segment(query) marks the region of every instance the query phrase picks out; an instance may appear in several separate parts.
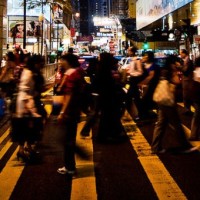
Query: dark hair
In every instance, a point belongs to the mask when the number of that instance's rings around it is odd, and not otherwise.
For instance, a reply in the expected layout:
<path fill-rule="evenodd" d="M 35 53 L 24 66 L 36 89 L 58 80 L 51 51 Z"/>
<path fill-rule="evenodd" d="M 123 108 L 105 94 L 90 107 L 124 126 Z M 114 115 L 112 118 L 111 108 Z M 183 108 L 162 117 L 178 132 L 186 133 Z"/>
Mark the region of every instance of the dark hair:
<path fill-rule="evenodd" d="M 139 49 L 135 46 L 133 46 L 129 48 L 130 51 L 135 54 L 138 50 Z"/>
<path fill-rule="evenodd" d="M 171 65 L 177 63 L 175 62 L 180 62 L 180 61 L 179 57 L 178 57 L 174 55 L 170 55 L 168 56 L 167 56 L 165 60 L 164 67 L 162 69 L 161 74 L 161 78 L 165 77 L 166 79 L 170 79 L 171 75 L 172 75 L 173 69 Z"/>
<path fill-rule="evenodd" d="M 177 56 L 173 55 L 170 55 L 166 57 L 165 66 L 165 68 L 169 68 L 171 64 L 175 64 L 176 62 L 180 62 L 180 60 Z"/>
<path fill-rule="evenodd" d="M 195 67 L 200 67 L 200 56 L 196 58 L 195 61 Z"/>
<path fill-rule="evenodd" d="M 68 53 L 73 53 L 73 48 L 69 48 L 68 51 Z"/>
<path fill-rule="evenodd" d="M 99 63 L 102 67 L 108 69 L 112 69 L 112 68 L 115 63 L 114 64 L 115 61 L 113 55 L 110 53 L 104 52 L 100 54 L 100 58 Z"/>
<path fill-rule="evenodd" d="M 44 64 L 44 60 L 42 56 L 40 55 L 33 55 L 29 57 L 28 58 L 26 63 L 26 67 L 32 71 L 37 71 L 38 70 L 35 65 L 38 64 L 44 65 L 42 64 Z"/>
<path fill-rule="evenodd" d="M 148 61 L 150 62 L 154 62 L 154 52 L 150 51 L 148 51 L 143 54 L 148 56 Z"/>
<path fill-rule="evenodd" d="M 181 49 L 181 52 L 187 55 L 188 55 L 188 51 L 185 49 Z"/>
<path fill-rule="evenodd" d="M 7 52 L 7 54 L 6 54 L 9 61 L 15 61 L 15 56 L 13 52 Z"/>
<path fill-rule="evenodd" d="M 72 68 L 76 68 L 80 66 L 80 64 L 78 60 L 78 56 L 77 56 L 73 54 L 68 53 L 66 54 L 61 56 L 60 59 L 62 59 L 68 62 L 69 64 L 69 66 L 70 64 Z"/>

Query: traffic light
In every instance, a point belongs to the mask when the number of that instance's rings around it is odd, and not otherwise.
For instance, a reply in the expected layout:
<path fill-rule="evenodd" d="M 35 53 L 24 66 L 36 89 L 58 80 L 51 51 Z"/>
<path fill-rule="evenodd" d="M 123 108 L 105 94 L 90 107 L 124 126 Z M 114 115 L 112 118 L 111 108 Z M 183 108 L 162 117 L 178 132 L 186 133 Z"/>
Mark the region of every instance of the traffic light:
<path fill-rule="evenodd" d="M 143 49 L 145 50 L 149 49 L 149 45 L 148 42 L 144 42 L 143 45 Z"/>

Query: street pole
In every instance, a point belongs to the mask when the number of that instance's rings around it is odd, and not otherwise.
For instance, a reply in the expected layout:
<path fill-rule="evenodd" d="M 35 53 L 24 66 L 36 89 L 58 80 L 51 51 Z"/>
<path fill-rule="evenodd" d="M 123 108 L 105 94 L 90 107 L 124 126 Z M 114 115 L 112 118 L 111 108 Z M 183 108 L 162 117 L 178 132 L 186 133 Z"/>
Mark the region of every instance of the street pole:
<path fill-rule="evenodd" d="M 43 14 L 44 16 L 43 4 L 43 0 L 42 1 L 42 29 L 41 42 L 41 56 L 43 53 L 43 40 L 44 32 L 43 34 L 44 28 L 44 18 Z"/>
<path fill-rule="evenodd" d="M 2 60 L 3 52 L 3 39 L 4 41 L 3 32 L 3 15 L 6 3 L 6 1 L 5 0 L 3 1 L 1 0 L 0 5 L 0 60 Z"/>
<path fill-rule="evenodd" d="M 24 29 L 23 32 L 24 30 L 23 39 L 23 49 L 27 48 L 26 47 L 26 0 L 24 0 L 24 14 L 23 18 L 24 16 L 23 21 L 24 25 Z"/>

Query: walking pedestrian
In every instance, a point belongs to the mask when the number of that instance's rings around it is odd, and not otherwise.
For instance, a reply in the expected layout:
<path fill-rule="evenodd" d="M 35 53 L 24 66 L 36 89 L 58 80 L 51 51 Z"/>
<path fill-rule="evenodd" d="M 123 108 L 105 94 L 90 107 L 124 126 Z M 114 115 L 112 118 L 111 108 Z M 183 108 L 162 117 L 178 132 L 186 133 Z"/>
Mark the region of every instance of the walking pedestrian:
<path fill-rule="evenodd" d="M 35 99 L 41 91 L 37 90 L 36 84 L 34 76 L 38 69 L 37 69 L 41 64 L 41 57 L 37 55 L 29 57 L 23 70 L 21 75 L 19 84 L 18 88 L 18 92 L 16 102 L 16 110 L 14 114 L 13 112 L 12 119 L 12 124 L 11 133 L 13 141 L 18 142 L 19 146 L 19 150 L 17 154 L 18 159 L 22 159 L 23 161 L 28 162 L 32 161 L 35 157 L 36 153 L 35 144 L 40 136 L 41 126 L 41 116 L 38 111 Z"/>
<path fill-rule="evenodd" d="M 197 57 L 195 61 L 195 68 L 193 78 L 194 81 L 193 82 L 191 94 L 193 96 L 191 96 L 193 101 L 193 105 L 195 110 L 193 116 L 191 124 L 191 134 L 189 139 L 192 140 L 199 140 L 200 138 L 200 57 Z"/>
<path fill-rule="evenodd" d="M 80 69 L 80 64 L 76 55 L 70 54 L 69 53 L 60 57 L 60 64 L 63 65 L 66 70 L 64 76 L 60 89 L 64 95 L 64 101 L 60 113 L 57 118 L 59 123 L 63 126 L 63 130 L 65 131 L 64 146 L 64 167 L 58 168 L 57 173 L 63 174 L 74 175 L 76 172 L 76 164 L 75 157 L 76 145 L 77 125 L 80 119 L 81 105 L 81 96 L 82 92 L 85 82 L 84 78 L 85 72 L 81 67 Z"/>
<path fill-rule="evenodd" d="M 180 57 L 181 57 L 183 61 L 183 65 L 180 66 L 179 69 L 182 73 L 182 82 L 183 100 L 185 110 L 185 114 L 192 114 L 191 109 L 192 104 L 191 93 L 193 78 L 193 73 L 194 67 L 193 62 L 189 57 L 188 51 L 184 49 L 181 49 L 180 52 Z"/>
<path fill-rule="evenodd" d="M 177 141 L 177 145 L 174 149 L 175 149 L 179 152 L 185 153 L 192 152 L 197 149 L 197 147 L 193 147 L 189 142 L 186 137 L 186 135 L 182 126 L 180 118 L 177 109 L 177 107 L 176 102 L 173 106 L 158 105 L 159 109 L 158 110 L 158 120 L 155 126 L 151 147 L 152 149 L 152 153 L 160 153 L 164 151 L 163 147 L 162 140 L 167 133 L 167 126 L 171 127 L 174 132 L 173 139 Z M 177 67 L 179 60 L 177 57 L 172 55 L 173 56 L 168 56 L 166 59 L 165 67 L 163 69 L 161 73 L 161 79 L 168 80 L 173 87 L 174 89 L 177 84 L 179 79 L 177 77 Z M 174 94 L 175 92 L 175 88 L 174 90 Z"/>
<path fill-rule="evenodd" d="M 0 87 L 3 93 L 4 93 L 4 97 L 9 97 L 9 99 L 12 95 L 13 91 L 15 87 L 14 78 L 14 71 L 16 67 L 15 61 L 15 57 L 13 53 L 12 52 L 8 52 L 6 55 L 6 63 L 4 67 L 2 69 L 0 76 Z"/>
<path fill-rule="evenodd" d="M 153 101 L 153 94 L 156 87 L 158 83 L 160 73 L 160 69 L 158 65 L 156 65 L 154 58 L 154 52 L 150 51 L 148 51 L 144 53 L 144 54 L 141 61 L 142 62 L 143 70 L 142 80 L 137 84 L 140 89 L 141 87 L 141 94 L 142 92 L 141 99 L 141 109 L 139 110 L 140 118 L 141 119 L 148 119 L 156 116 L 156 115 L 152 110 L 154 107 L 155 109 L 155 104 Z"/>
<path fill-rule="evenodd" d="M 102 142 L 119 142 L 126 138 L 126 134 L 121 122 L 122 110 L 124 101 L 123 98 L 124 92 L 119 82 L 120 78 L 120 74 L 117 72 L 115 62 L 112 54 L 108 53 L 101 53 L 99 59 L 97 70 L 96 79 L 97 83 L 97 89 L 99 96 L 99 109 L 100 113 L 99 120 L 99 126 L 97 132 L 97 141 Z"/>
<path fill-rule="evenodd" d="M 129 84 L 130 86 L 127 92 L 127 97 L 126 106 L 127 110 L 134 121 L 135 120 L 139 120 L 140 118 L 140 111 L 142 110 L 142 106 L 140 96 L 140 91 L 138 85 L 138 84 L 142 79 L 143 72 L 141 60 L 137 58 L 137 52 L 138 48 L 134 46 L 133 47 L 129 47 L 128 51 L 128 55 L 131 57 L 131 61 L 127 71 L 127 75 L 129 80 Z M 135 108 L 136 106 L 136 110 Z"/>

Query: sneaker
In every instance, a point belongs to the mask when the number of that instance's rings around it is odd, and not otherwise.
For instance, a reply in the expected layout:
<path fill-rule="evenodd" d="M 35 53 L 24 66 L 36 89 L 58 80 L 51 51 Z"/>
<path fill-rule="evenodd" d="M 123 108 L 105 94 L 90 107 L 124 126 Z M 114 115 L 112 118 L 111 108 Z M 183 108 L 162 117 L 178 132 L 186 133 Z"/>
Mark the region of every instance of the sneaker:
<path fill-rule="evenodd" d="M 64 175 L 64 174 L 73 175 L 75 174 L 75 170 L 70 170 L 66 169 L 65 165 L 64 167 L 60 168 L 58 168 L 57 172 Z"/>
<path fill-rule="evenodd" d="M 198 151 L 199 151 L 200 147 L 198 146 L 194 146 L 196 147 L 191 147 L 188 149 L 182 151 L 181 153 L 192 153 Z"/>

